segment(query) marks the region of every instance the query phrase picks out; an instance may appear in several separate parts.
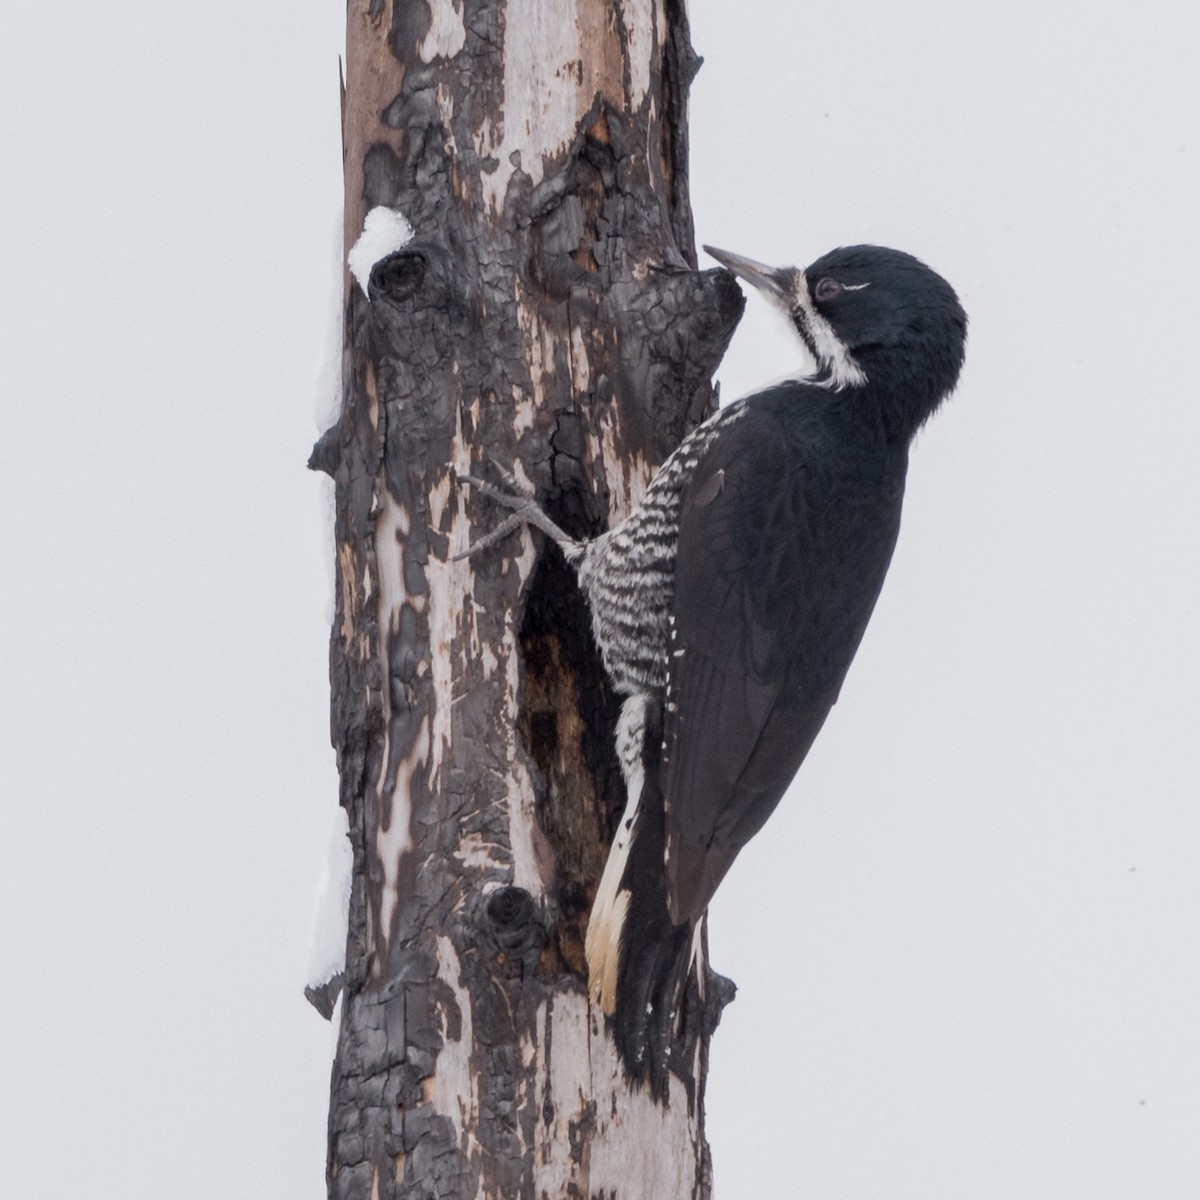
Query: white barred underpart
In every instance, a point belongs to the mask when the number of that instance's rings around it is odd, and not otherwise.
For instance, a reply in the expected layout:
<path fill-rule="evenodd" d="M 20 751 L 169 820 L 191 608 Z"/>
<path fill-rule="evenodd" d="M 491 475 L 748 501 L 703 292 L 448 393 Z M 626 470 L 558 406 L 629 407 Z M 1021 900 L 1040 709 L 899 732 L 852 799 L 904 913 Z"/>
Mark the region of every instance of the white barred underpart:
<path fill-rule="evenodd" d="M 718 411 L 686 438 L 655 475 L 638 507 L 620 524 L 585 545 L 576 560 L 579 583 L 589 603 L 594 635 L 613 687 L 627 697 L 616 729 L 616 747 L 626 784 L 627 800 L 589 918 L 585 944 L 591 997 L 610 1015 L 615 1007 L 621 936 L 630 898 L 629 891 L 620 888 L 635 827 L 644 780 L 643 749 L 647 711 L 651 701 L 664 701 L 669 671 L 674 581 L 682 491 L 717 436 L 743 416 L 746 408 L 739 402 Z"/>
<path fill-rule="evenodd" d="M 839 338 L 826 318 L 816 310 L 811 298 L 805 274 L 797 270 L 792 298 L 794 303 L 792 315 L 804 340 L 809 343 L 818 361 L 819 367 L 828 370 L 828 377 L 817 376 L 807 381 L 839 392 L 848 386 L 859 386 L 867 382 L 866 374 L 855 360 L 844 342 Z M 849 287 L 845 290 L 858 290 L 866 284 Z"/>
<path fill-rule="evenodd" d="M 668 672 L 669 615 L 672 599 L 682 490 L 717 436 L 746 412 L 742 401 L 720 410 L 690 433 L 656 473 L 638 507 L 620 524 L 586 544 L 577 566 L 579 585 L 588 599 L 595 638 L 614 688 L 623 695 L 648 693 L 661 697 L 666 688 Z"/>

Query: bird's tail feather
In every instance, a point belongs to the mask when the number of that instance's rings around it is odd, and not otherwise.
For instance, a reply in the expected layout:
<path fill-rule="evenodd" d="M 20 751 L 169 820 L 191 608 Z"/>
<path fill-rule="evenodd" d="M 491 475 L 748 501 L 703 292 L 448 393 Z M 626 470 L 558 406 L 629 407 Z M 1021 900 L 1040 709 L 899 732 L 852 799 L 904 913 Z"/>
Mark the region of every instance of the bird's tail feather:
<path fill-rule="evenodd" d="M 619 975 L 616 1006 L 613 1015 L 613 1036 L 627 1073 L 636 1080 L 648 1082 L 653 1095 L 666 1097 L 672 1050 L 678 1039 L 694 940 L 691 924 L 672 926 L 664 906 L 638 904 L 635 899 L 626 916 L 625 937 Z"/>
<path fill-rule="evenodd" d="M 588 965 L 589 995 L 592 1001 L 599 1004 L 606 1016 L 614 1012 L 620 961 L 620 945 L 630 899 L 630 891 L 619 889 L 625 863 L 625 855 L 618 856 L 614 848 L 609 855 L 588 923 L 585 941 L 585 952 Z"/>
<path fill-rule="evenodd" d="M 610 853 L 588 926 L 586 941 L 590 996 L 613 1021 L 612 1032 L 627 1073 L 637 1081 L 648 1081 L 654 1094 L 665 1097 L 672 1046 L 680 1030 L 680 1008 L 692 965 L 704 972 L 699 924 L 673 925 L 668 913 L 661 864 L 661 850 L 654 854 L 653 817 L 645 812 L 629 829 L 630 836 Z"/>
<path fill-rule="evenodd" d="M 639 811 L 645 779 L 644 748 L 649 701 L 645 695 L 633 695 L 626 700 L 616 729 L 616 743 L 626 785 L 627 801 L 616 831 L 592 908 L 585 939 L 585 948 L 589 977 L 589 994 L 593 1002 L 599 1002 L 606 1015 L 613 1014 L 616 998 L 622 937 L 631 895 L 628 887 L 622 886 L 633 842 L 639 831 Z"/>
<path fill-rule="evenodd" d="M 700 942 L 695 932 L 698 922 L 673 923 L 668 911 L 665 860 L 665 821 L 659 772 L 661 747 L 661 709 L 647 696 L 628 697 L 617 727 L 617 745 L 626 783 L 627 799 L 595 898 L 585 940 L 590 996 L 612 1020 L 611 1030 L 628 1076 L 649 1085 L 655 1096 L 666 1098 L 672 1051 L 683 1029 L 686 985 Z"/>
<path fill-rule="evenodd" d="M 612 1017 L 612 1033 L 627 1073 L 635 1080 L 647 1083 L 655 1096 L 666 1098 L 673 1050 L 686 1043 L 687 982 L 699 942 L 694 932 L 699 923 L 688 919 L 676 925 L 668 912 L 667 895 L 665 816 L 661 780 L 661 708 L 652 704 L 645 713 L 639 757 L 638 804 L 632 826 L 622 821 L 621 833 L 630 836 L 622 851 L 618 894 L 621 918 L 617 941 L 616 987 L 612 1006 L 606 1010 Z M 686 1065 L 678 1062 L 676 1070 L 686 1075 Z"/>

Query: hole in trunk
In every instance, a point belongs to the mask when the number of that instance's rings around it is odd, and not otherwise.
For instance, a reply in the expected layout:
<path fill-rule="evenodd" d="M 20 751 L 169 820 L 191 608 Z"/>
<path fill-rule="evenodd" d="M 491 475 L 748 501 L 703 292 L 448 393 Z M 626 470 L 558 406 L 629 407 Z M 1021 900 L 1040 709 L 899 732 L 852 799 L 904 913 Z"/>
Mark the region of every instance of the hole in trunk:
<path fill-rule="evenodd" d="M 591 632 L 589 615 L 573 571 L 556 549 L 546 548 L 529 587 L 520 635 L 525 684 L 519 728 L 525 747 L 539 768 L 542 785 L 538 799 L 538 820 L 558 859 L 557 890 L 559 921 L 542 962 L 553 970 L 568 969 L 585 976 L 584 938 L 589 910 L 603 868 L 612 829 L 625 798 L 613 737 L 621 702 L 610 686 Z"/>

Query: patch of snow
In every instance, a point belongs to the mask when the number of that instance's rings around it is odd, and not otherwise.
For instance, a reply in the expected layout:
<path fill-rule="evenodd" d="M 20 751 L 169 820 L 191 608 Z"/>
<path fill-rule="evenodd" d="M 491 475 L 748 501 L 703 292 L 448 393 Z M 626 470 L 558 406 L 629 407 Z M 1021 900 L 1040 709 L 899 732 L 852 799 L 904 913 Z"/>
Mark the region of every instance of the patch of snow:
<path fill-rule="evenodd" d="M 342 1016 L 344 991 L 340 991 L 335 1001 L 330 1020 L 331 1030 L 331 1058 L 336 1059 L 341 1033 L 341 1020 Z"/>
<path fill-rule="evenodd" d="M 306 983 L 316 989 L 327 983 L 344 970 L 353 861 L 353 853 L 349 838 L 348 816 L 344 808 L 338 805 L 330 835 L 327 860 L 323 868 L 311 930 L 309 964 Z"/>
<path fill-rule="evenodd" d="M 366 213 L 361 234 L 347 255 L 347 265 L 365 295 L 369 295 L 368 284 L 371 271 L 375 264 L 388 255 L 400 249 L 414 237 L 412 227 L 401 212 L 385 206 L 377 206 Z"/>
<path fill-rule="evenodd" d="M 325 570 L 326 586 L 323 609 L 324 624 L 331 628 L 336 617 L 336 594 L 337 588 L 336 569 L 337 549 L 335 532 L 336 526 L 336 486 L 334 480 L 322 473 L 318 476 L 319 490 L 318 502 L 322 537 L 322 559 Z"/>
<path fill-rule="evenodd" d="M 314 413 L 318 432 L 323 433 L 335 423 L 340 415 L 342 406 L 343 314 L 343 268 L 342 259 L 343 241 L 342 214 L 339 208 L 336 220 L 335 235 L 332 244 L 330 309 L 317 367 L 314 403 Z"/>

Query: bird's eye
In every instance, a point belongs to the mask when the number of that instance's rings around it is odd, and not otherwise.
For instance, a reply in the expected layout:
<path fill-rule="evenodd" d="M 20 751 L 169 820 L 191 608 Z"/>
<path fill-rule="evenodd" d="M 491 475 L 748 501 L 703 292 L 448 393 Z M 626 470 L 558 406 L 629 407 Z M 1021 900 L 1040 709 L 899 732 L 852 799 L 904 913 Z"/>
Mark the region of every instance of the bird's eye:
<path fill-rule="evenodd" d="M 830 277 L 824 277 L 817 284 L 813 294 L 818 301 L 829 301 L 841 295 L 845 289 L 839 281 Z"/>

